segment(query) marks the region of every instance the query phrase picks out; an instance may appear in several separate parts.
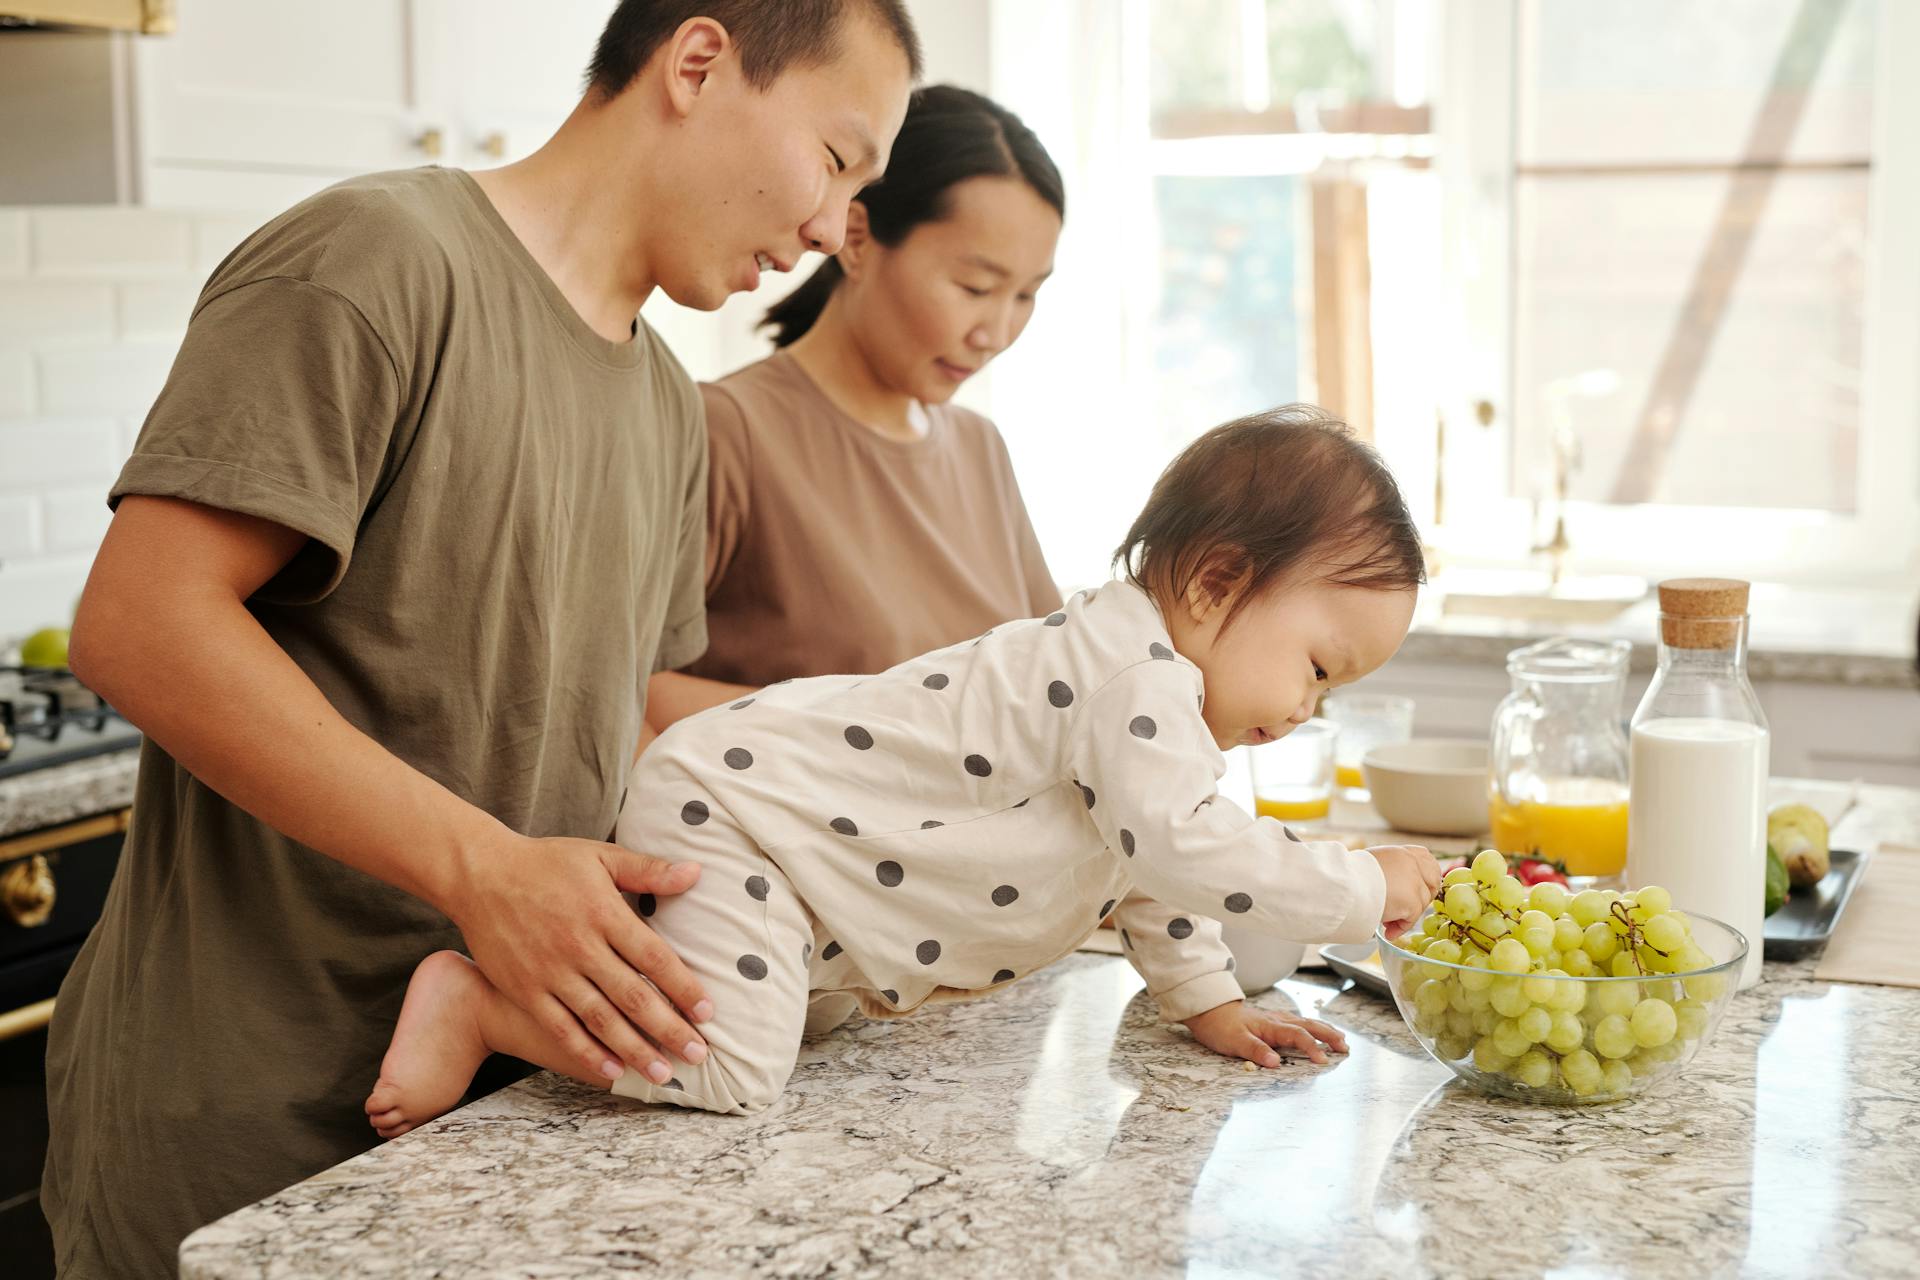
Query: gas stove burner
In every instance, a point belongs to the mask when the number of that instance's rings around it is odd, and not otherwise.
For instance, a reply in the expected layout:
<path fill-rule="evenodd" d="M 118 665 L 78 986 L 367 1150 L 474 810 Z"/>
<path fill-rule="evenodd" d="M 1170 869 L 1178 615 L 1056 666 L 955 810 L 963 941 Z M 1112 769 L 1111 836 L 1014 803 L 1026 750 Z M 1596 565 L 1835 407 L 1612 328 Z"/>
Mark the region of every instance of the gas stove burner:
<path fill-rule="evenodd" d="M 139 733 L 67 669 L 0 666 L 0 777 L 137 745 Z"/>

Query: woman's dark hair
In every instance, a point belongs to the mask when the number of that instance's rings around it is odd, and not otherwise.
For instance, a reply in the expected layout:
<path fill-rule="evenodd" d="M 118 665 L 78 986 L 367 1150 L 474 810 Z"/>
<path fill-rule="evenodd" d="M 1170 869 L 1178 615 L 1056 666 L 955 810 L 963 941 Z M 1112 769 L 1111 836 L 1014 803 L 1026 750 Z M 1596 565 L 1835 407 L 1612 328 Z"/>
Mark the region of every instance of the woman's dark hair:
<path fill-rule="evenodd" d="M 604 27 L 587 72 L 588 86 L 605 98 L 622 93 L 660 47 L 686 20 L 707 16 L 725 27 L 738 49 L 743 73 L 750 84 L 764 90 L 791 65 L 822 65 L 840 53 L 840 36 L 850 10 L 863 11 L 894 39 L 909 61 L 911 76 L 917 79 L 923 66 L 916 30 L 901 0 L 677 0 L 620 0 Z"/>
<path fill-rule="evenodd" d="M 1325 582 L 1378 589 L 1412 589 L 1425 581 L 1424 556 L 1416 527 L 1385 461 L 1344 424 L 1312 405 L 1292 404 L 1235 420 L 1206 432 L 1168 465 L 1113 560 L 1124 577 L 1166 604 L 1183 598 L 1197 580 L 1215 599 L 1236 592 L 1222 627 L 1230 625 L 1244 605 L 1296 573 L 1310 573 Z"/>
<path fill-rule="evenodd" d="M 1019 177 L 1064 219 L 1065 193 L 1059 171 L 1034 133 L 1012 112 L 982 95 L 952 85 L 933 85 L 915 91 L 893 147 L 887 174 L 856 197 L 866 209 L 871 236 L 882 245 L 896 247 L 918 226 L 940 221 L 950 213 L 949 191 L 963 181 L 980 176 Z M 768 309 L 759 327 L 773 327 L 775 345 L 784 348 L 812 328 L 844 275 L 837 260 L 829 257 L 806 281 Z"/>

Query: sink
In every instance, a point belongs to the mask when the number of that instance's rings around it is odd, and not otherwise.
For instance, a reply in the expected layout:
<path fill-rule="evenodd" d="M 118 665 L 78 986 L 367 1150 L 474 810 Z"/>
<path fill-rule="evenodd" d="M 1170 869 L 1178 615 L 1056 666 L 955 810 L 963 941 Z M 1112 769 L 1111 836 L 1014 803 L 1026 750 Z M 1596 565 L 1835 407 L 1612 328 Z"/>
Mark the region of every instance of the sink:
<path fill-rule="evenodd" d="M 1432 586 L 1441 599 L 1441 614 L 1569 623 L 1602 623 L 1612 620 L 1647 597 L 1649 585 L 1645 579 L 1627 575 L 1590 575 L 1566 577 L 1556 584 L 1544 570 L 1451 569 L 1443 573 Z"/>

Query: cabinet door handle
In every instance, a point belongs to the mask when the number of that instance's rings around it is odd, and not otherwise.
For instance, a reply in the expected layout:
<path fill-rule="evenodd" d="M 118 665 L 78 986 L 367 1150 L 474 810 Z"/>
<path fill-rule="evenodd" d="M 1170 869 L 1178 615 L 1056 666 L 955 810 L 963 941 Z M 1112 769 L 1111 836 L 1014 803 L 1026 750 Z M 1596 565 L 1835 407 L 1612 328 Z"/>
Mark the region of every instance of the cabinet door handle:
<path fill-rule="evenodd" d="M 428 158 L 438 158 L 443 154 L 445 138 L 443 130 L 437 126 L 428 126 L 420 131 L 412 140 L 412 145 Z"/>
<path fill-rule="evenodd" d="M 504 157 L 507 149 L 507 141 L 503 131 L 494 130 L 481 138 L 476 144 L 476 150 L 490 157 L 497 159 Z"/>

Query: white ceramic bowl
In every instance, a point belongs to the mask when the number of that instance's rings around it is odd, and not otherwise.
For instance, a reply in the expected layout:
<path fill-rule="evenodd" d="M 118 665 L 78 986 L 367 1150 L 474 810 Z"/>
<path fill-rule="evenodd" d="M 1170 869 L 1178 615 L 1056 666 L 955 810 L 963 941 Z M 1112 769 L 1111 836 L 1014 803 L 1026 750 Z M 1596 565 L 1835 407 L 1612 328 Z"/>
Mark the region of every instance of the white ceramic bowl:
<path fill-rule="evenodd" d="M 1238 926 L 1222 923 L 1222 937 L 1234 958 L 1234 975 L 1245 995 L 1253 995 L 1265 991 L 1295 972 L 1304 955 L 1305 945 Z"/>
<path fill-rule="evenodd" d="M 1394 829 L 1421 834 L 1464 836 L 1480 835 L 1488 831 L 1488 747 L 1485 742 L 1467 739 L 1418 739 L 1372 747 L 1362 759 L 1362 771 L 1375 809 Z"/>

